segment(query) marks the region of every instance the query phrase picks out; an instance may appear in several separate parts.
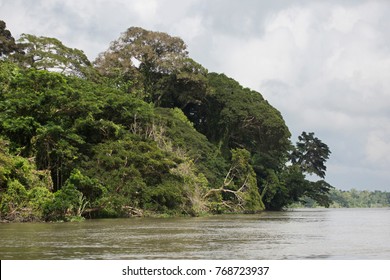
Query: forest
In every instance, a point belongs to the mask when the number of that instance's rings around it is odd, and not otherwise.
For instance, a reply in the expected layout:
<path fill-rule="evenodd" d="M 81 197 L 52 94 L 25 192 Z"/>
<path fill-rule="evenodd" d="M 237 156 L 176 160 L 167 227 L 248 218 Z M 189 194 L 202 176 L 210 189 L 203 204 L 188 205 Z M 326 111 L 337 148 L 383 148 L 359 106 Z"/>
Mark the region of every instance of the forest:
<path fill-rule="evenodd" d="M 151 31 L 138 27 L 130 27 L 92 62 L 83 51 L 66 46 L 58 39 L 24 33 L 16 40 L 4 21 L 0 21 L 0 220 L 5 221 L 73 221 L 88 218 L 176 215 L 194 216 L 223 213 L 254 213 L 265 210 L 281 210 L 296 202 L 309 198 L 319 205 L 327 207 L 332 203 L 330 193 L 333 187 L 325 181 L 326 169 L 325 164 L 331 153 L 328 146 L 315 136 L 314 132 L 303 132 L 294 143 L 281 113 L 257 92 L 245 87 L 223 74 L 210 72 L 189 56 L 186 45 L 182 39 L 162 32 Z M 318 177 L 318 182 L 305 179 L 308 174 Z"/>
<path fill-rule="evenodd" d="M 382 191 L 377 190 L 373 191 L 364 190 L 360 191 L 353 188 L 347 191 L 343 190 L 333 189 L 329 192 L 329 196 L 331 200 L 330 208 L 377 208 L 390 207 L 390 192 Z M 289 207 L 294 208 L 313 208 L 322 207 L 317 202 L 310 198 L 302 198 L 300 202 L 295 202 L 289 205 Z"/>

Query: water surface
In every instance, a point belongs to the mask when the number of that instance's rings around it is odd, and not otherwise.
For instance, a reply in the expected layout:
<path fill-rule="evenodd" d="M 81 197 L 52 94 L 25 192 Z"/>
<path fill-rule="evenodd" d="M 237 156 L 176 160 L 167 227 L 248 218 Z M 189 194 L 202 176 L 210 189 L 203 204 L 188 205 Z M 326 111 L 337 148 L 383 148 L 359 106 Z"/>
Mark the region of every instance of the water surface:
<path fill-rule="evenodd" d="M 226 215 L 191 218 L 142 218 L 90 220 L 78 223 L 46 223 L 0 224 L 0 259 L 269 259 L 273 260 L 298 259 L 390 259 L 390 208 L 382 209 L 301 209 L 283 212 L 266 212 L 254 215 Z"/>

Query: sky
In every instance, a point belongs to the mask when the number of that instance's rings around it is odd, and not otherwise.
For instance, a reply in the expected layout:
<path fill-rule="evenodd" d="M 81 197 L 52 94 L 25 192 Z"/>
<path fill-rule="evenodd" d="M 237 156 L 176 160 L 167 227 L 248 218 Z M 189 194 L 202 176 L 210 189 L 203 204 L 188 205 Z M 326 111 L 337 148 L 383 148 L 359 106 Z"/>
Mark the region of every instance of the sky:
<path fill-rule="evenodd" d="M 326 181 L 338 189 L 347 190 L 354 188 L 360 190 L 390 190 L 390 0 L 330 0 L 326 1 L 302 0 L 111 0 L 0 0 L 0 19 L 5 21 L 9 30 L 16 39 L 23 33 L 57 38 L 70 47 L 83 50 L 92 61 L 129 27 L 138 26 L 149 30 L 165 32 L 173 36 L 181 37 L 187 44 L 190 57 L 212 72 L 223 73 L 235 79 L 242 85 L 257 91 L 281 112 L 292 134 L 291 140 L 294 144 L 302 131 L 311 132 L 329 146 L 332 153 L 327 163 Z"/>

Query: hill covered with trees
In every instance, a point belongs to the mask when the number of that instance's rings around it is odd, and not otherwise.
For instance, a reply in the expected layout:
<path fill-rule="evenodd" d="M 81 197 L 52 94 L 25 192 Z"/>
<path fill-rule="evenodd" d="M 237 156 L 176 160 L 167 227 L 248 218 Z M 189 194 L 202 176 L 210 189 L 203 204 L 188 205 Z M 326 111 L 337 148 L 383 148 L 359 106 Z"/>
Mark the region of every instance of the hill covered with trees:
<path fill-rule="evenodd" d="M 330 206 L 329 191 L 333 188 L 324 180 L 326 168 L 325 163 L 330 154 L 329 147 L 311 133 L 303 132 L 294 146 L 290 139 L 290 133 L 279 111 L 267 102 L 260 93 L 243 87 L 237 82 L 223 74 L 211 73 L 197 62 L 190 58 L 185 44 L 182 39 L 160 32 L 149 31 L 138 27 L 129 28 L 91 63 L 82 51 L 67 47 L 58 39 L 26 34 L 15 40 L 4 22 L 0 20 L 0 219 L 14 221 L 72 220 L 82 217 L 123 217 L 165 214 L 194 216 L 206 213 L 223 213 L 228 212 L 253 213 L 267 209 L 279 210 L 304 197 L 310 197 L 321 205 Z M 305 174 L 316 174 L 322 179 L 313 183 L 305 178 Z"/>

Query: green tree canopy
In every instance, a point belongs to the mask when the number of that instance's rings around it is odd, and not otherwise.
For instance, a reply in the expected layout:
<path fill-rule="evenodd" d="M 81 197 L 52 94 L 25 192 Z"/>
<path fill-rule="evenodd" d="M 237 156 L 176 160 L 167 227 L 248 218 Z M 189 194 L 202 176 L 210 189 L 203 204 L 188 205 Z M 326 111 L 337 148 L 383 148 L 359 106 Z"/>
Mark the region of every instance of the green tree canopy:
<path fill-rule="evenodd" d="M 324 179 L 326 173 L 326 169 L 325 162 L 329 159 L 330 151 L 328 146 L 319 139 L 315 137 L 313 132 L 308 133 L 304 132 L 298 137 L 299 141 L 296 143 L 296 147 L 293 151 L 291 155 L 291 159 L 292 163 L 300 166 L 303 172 L 306 172 L 310 174 L 314 174 Z"/>
<path fill-rule="evenodd" d="M 325 181 L 321 180 L 315 182 L 307 180 L 305 174 L 315 174 L 324 179 L 326 170 L 325 161 L 329 158 L 330 152 L 329 147 L 319 139 L 314 137 L 314 133 L 309 133 L 303 132 L 299 138 L 296 147 L 292 147 L 292 151 L 290 157 L 292 164 L 288 164 L 278 171 L 274 169 L 266 169 L 265 175 L 262 180 L 262 197 L 267 209 L 279 210 L 284 208 L 293 203 L 305 201 L 309 199 L 319 205 L 329 207 L 332 201 L 330 195 L 331 190 L 335 188 Z M 261 175 L 263 172 L 259 172 Z"/>
<path fill-rule="evenodd" d="M 169 74 L 175 71 L 188 56 L 188 52 L 186 50 L 186 46 L 182 39 L 176 37 L 172 37 L 165 33 L 149 31 L 139 27 L 131 27 L 121 35 L 119 39 L 112 42 L 109 49 L 105 52 L 99 55 L 95 62 L 96 67 L 104 74 L 109 74 L 114 68 L 119 66 L 123 72 L 131 71 L 136 68 L 145 73 L 145 78 L 153 74 Z"/>
<path fill-rule="evenodd" d="M 174 37 L 162 32 L 149 31 L 139 27 L 131 27 L 116 40 L 112 42 L 109 48 L 106 52 L 100 54 L 94 63 L 99 72 L 103 75 L 109 77 L 121 77 L 117 82 L 118 86 L 127 85 L 127 91 L 135 91 L 139 90 L 144 91 L 142 95 L 145 100 L 150 101 L 159 106 L 185 108 L 189 103 L 200 102 L 206 92 L 206 78 L 207 70 L 197 63 L 188 57 L 187 47 L 182 39 Z"/>
<path fill-rule="evenodd" d="M 72 75 L 83 78 L 90 78 L 95 73 L 91 63 L 83 51 L 65 46 L 61 41 L 55 38 L 40 36 L 41 37 L 29 34 L 22 34 L 18 41 L 20 47 L 23 51 L 23 55 L 16 56 L 16 60 L 20 61 L 24 67 L 31 67 L 40 70 L 48 70 L 68 75 Z"/>
<path fill-rule="evenodd" d="M 207 101 L 204 108 L 200 108 L 199 114 L 203 118 L 197 121 L 199 130 L 205 134 L 209 140 L 220 145 L 225 152 L 235 148 L 245 148 L 253 155 L 258 154 L 263 163 L 276 168 L 284 163 L 290 146 L 290 133 L 280 113 L 265 100 L 260 93 L 242 87 L 239 83 L 224 75 L 212 73 L 209 77 L 210 93 L 207 97 Z"/>

